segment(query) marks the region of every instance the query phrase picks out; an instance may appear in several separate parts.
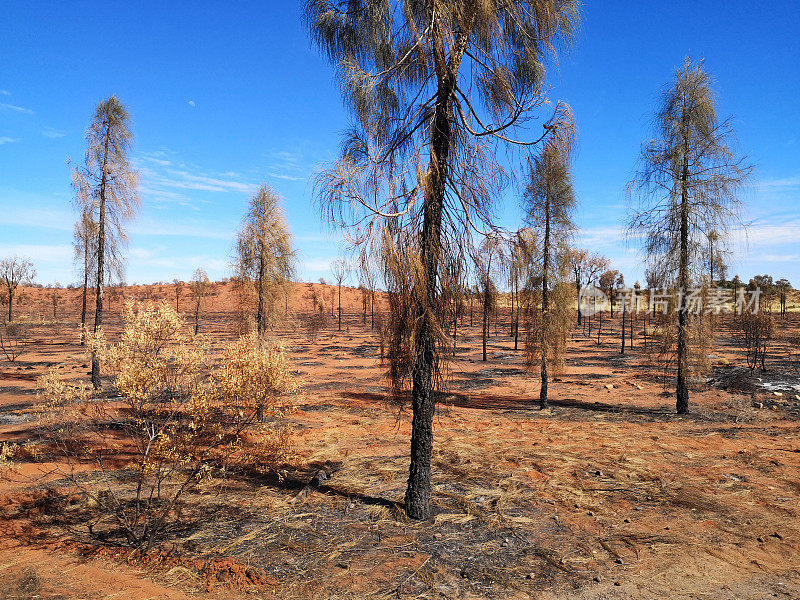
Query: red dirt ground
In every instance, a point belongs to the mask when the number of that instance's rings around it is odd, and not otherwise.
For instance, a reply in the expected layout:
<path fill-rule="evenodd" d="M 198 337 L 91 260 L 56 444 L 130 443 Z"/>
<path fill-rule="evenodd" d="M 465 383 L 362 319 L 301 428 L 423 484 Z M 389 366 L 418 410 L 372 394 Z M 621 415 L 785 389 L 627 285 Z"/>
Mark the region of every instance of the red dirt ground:
<path fill-rule="evenodd" d="M 124 550 L 96 549 L 57 525 L 46 489 L 57 478 L 51 461 L 12 458 L 0 464 L 0 598 L 445 598 L 800 598 L 800 396 L 757 388 L 740 393 L 698 383 L 692 395 L 692 415 L 674 416 L 674 397 L 665 391 L 660 371 L 646 363 L 640 339 L 622 357 L 619 352 L 619 319 L 605 320 L 601 345 L 573 331 L 565 369 L 551 384 L 552 409 L 535 411 L 539 383 L 525 373 L 521 353 L 513 350 L 506 310 L 491 335 L 488 362 L 481 362 L 477 307 L 472 328 L 467 315 L 448 377 L 449 394 L 436 415 L 433 472 L 435 519 L 427 523 L 409 523 L 395 505 L 402 500 L 407 464 L 410 415 L 385 401 L 378 337 L 362 317 L 360 291 L 343 291 L 344 331 L 336 332 L 334 319 L 315 341 L 309 341 L 301 319 L 311 308 L 310 291 L 321 284 L 295 284 L 288 323 L 278 332 L 288 345 L 305 390 L 291 419 L 297 460 L 282 477 L 229 481 L 222 492 L 198 493 L 190 499 L 201 520 L 148 557 L 134 557 Z M 64 290 L 54 319 L 48 290 L 28 288 L 14 313 L 31 328 L 30 346 L 16 362 L 0 361 L 0 442 L 35 442 L 37 410 L 34 379 L 52 365 L 63 367 L 65 378 L 88 379 L 87 361 L 77 341 L 78 290 Z M 768 362 L 770 377 L 800 375 L 800 312 L 778 318 L 778 335 Z M 203 306 L 200 331 L 219 341 L 235 336 L 233 286 L 218 284 Z M 316 465 L 330 459 L 340 467 L 328 483 L 297 506 L 288 502 L 298 491 L 285 481 L 305 482 Z M 710 362 L 718 369 L 745 364 L 724 323 Z M 123 288 L 125 298 L 176 301 L 171 284 Z M 111 338 L 119 329 L 120 297 L 113 300 L 108 326 Z M 190 317 L 190 300 L 185 293 L 180 308 Z"/>

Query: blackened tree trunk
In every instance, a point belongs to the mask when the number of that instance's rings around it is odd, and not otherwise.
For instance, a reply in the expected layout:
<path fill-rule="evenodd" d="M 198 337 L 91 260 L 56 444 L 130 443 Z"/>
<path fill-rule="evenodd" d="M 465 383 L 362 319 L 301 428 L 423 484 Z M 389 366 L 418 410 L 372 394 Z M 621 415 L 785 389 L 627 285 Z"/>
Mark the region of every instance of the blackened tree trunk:
<path fill-rule="evenodd" d="M 484 286 L 483 311 L 482 336 L 482 358 L 483 362 L 487 362 L 487 348 L 488 326 L 489 319 L 488 314 L 489 295 L 488 282 Z"/>
<path fill-rule="evenodd" d="M 103 312 L 105 259 L 104 254 L 105 248 L 106 207 L 107 168 L 110 139 L 110 131 L 106 129 L 104 144 L 104 152 L 99 193 L 99 207 L 97 253 L 96 306 L 93 331 L 95 335 L 102 325 Z M 96 353 L 93 351 L 91 357 L 91 379 L 93 386 L 97 390 L 101 389 L 100 368 Z"/>
<path fill-rule="evenodd" d="M 257 329 L 259 334 L 264 334 L 266 329 L 265 320 L 265 295 L 264 291 L 265 277 L 265 259 L 264 254 L 265 250 L 261 241 L 259 244 L 259 269 L 258 273 L 257 286 L 258 303 L 257 310 Z M 197 312 L 199 312 L 199 304 L 198 302 Z"/>
<path fill-rule="evenodd" d="M 687 379 L 688 365 L 688 314 L 685 295 L 687 290 L 689 281 L 688 272 L 688 231 L 689 203 L 688 199 L 689 147 L 689 132 L 685 131 L 685 138 L 683 164 L 681 179 L 680 237 L 680 251 L 678 281 L 680 302 L 678 308 L 677 372 L 676 393 L 676 409 L 678 414 L 686 414 L 689 410 L 689 395 Z"/>
<path fill-rule="evenodd" d="M 550 319 L 549 310 L 549 277 L 550 255 L 550 198 L 545 197 L 545 232 L 542 250 L 542 282 L 541 337 L 540 343 L 541 363 L 541 382 L 539 402 L 540 409 L 545 410 L 548 406 L 548 368 L 547 364 L 548 356 L 547 349 L 549 341 Z"/>
<path fill-rule="evenodd" d="M 84 240 L 84 278 L 82 292 L 81 326 L 81 332 L 80 345 L 85 346 L 86 311 L 87 309 L 87 296 L 89 272 L 88 249 L 86 246 L 86 240 Z"/>
<path fill-rule="evenodd" d="M 621 354 L 625 354 L 625 336 L 626 314 L 626 302 L 623 298 L 622 315 L 621 338 Z"/>
<path fill-rule="evenodd" d="M 341 295 L 341 284 L 339 284 L 338 287 L 338 331 L 342 331 L 342 318 Z"/>

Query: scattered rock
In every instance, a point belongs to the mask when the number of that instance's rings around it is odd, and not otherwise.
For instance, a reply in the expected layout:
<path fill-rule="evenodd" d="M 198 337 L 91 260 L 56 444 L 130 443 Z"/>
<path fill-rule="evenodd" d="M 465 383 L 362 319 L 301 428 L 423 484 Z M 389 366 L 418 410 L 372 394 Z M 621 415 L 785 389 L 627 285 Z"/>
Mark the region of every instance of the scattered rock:
<path fill-rule="evenodd" d="M 601 578 L 598 576 L 594 576 L 593 579 L 594 582 L 601 582 Z"/>
<path fill-rule="evenodd" d="M 614 385 L 610 383 L 609 384 L 605 384 L 605 387 L 610 390 L 614 389 Z"/>

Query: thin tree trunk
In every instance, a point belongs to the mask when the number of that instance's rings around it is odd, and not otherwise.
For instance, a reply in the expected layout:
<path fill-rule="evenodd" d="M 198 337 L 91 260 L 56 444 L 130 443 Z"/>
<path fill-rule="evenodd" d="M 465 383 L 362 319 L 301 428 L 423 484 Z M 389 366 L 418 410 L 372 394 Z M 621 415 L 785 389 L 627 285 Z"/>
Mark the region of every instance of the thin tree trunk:
<path fill-rule="evenodd" d="M 259 246 L 259 268 L 257 286 L 258 303 L 257 310 L 257 329 L 259 334 L 263 334 L 265 331 L 265 311 L 264 290 L 265 266 L 263 241 Z"/>
<path fill-rule="evenodd" d="M 621 337 L 622 337 L 621 348 L 621 354 L 625 354 L 625 335 L 626 313 L 626 302 L 623 298 L 622 316 Z"/>
<path fill-rule="evenodd" d="M 540 349 L 541 357 L 541 384 L 539 401 L 540 409 L 545 410 L 548 406 L 548 369 L 547 362 L 548 356 L 547 349 L 549 341 L 550 319 L 549 310 L 549 291 L 550 233 L 550 201 L 548 196 L 545 200 L 545 232 L 542 250 L 543 250 L 542 277 L 542 315 Z"/>
<path fill-rule="evenodd" d="M 488 285 L 484 284 L 483 312 L 482 335 L 482 358 L 483 362 L 487 362 L 487 348 L 488 326 L 488 297 L 489 293 L 488 289 Z"/>
<path fill-rule="evenodd" d="M 678 283 L 680 290 L 678 312 L 677 368 L 676 397 L 676 409 L 678 414 L 687 414 L 689 409 L 689 395 L 687 379 L 688 365 L 688 314 L 686 308 L 685 294 L 688 287 L 688 219 L 689 215 L 688 194 L 688 131 L 684 131 L 685 139 L 681 184 L 680 237 L 680 249 Z"/>
<path fill-rule="evenodd" d="M 100 203 L 99 208 L 98 231 L 97 266 L 96 309 L 93 331 L 95 335 L 102 325 L 104 290 L 104 261 L 106 214 L 106 204 L 107 166 L 110 138 L 110 133 L 107 127 L 104 142 L 104 152 L 99 197 Z M 100 390 L 101 386 L 99 363 L 95 352 L 93 350 L 91 358 L 91 379 L 94 389 Z"/>
<path fill-rule="evenodd" d="M 517 351 L 518 349 L 519 327 L 519 315 L 521 307 L 520 308 L 519 290 L 519 286 L 517 283 L 517 292 L 516 290 L 517 298 L 517 311 L 515 316 L 514 335 L 514 350 Z"/>
<path fill-rule="evenodd" d="M 454 314 L 453 345 L 453 351 L 452 355 L 454 356 L 456 355 L 457 341 L 458 316 L 458 311 L 455 298 L 453 301 L 454 306 L 453 307 Z"/>
<path fill-rule="evenodd" d="M 88 271 L 89 267 L 88 260 L 88 249 L 87 245 L 88 241 L 85 237 L 83 241 L 84 245 L 84 278 L 82 292 L 81 328 L 80 346 L 85 346 L 86 309 L 87 311 L 87 294 L 89 273 Z"/>
<path fill-rule="evenodd" d="M 342 318 L 341 295 L 341 284 L 339 284 L 338 287 L 338 330 L 341 331 L 342 329 L 341 320 L 342 322 Z"/>

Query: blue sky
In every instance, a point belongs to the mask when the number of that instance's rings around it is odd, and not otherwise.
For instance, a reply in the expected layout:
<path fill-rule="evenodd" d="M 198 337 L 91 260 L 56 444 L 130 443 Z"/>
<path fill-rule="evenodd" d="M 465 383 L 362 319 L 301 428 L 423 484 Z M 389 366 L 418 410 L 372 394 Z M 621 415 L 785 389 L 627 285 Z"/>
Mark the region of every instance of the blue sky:
<path fill-rule="evenodd" d="M 133 158 L 141 173 L 142 212 L 131 226 L 126 281 L 139 283 L 188 277 L 201 265 L 216 279 L 228 275 L 233 239 L 251 192 L 265 180 L 281 194 L 300 255 L 300 276 L 307 281 L 329 276 L 329 264 L 341 249 L 338 238 L 322 227 L 309 180 L 318 165 L 333 158 L 348 120 L 329 66 L 310 45 L 300 19 L 299 0 L 223 2 L 0 2 L 0 257 L 17 253 L 34 259 L 41 283 L 76 281 L 71 246 L 74 213 L 67 160 L 82 161 L 85 131 L 96 102 L 114 93 L 131 111 L 136 139 Z M 747 244 L 739 244 L 731 272 L 746 278 L 765 271 L 800 286 L 800 100 L 800 2 L 793 0 L 766 2 L 724 1 L 628 2 L 610 1 L 585 4 L 582 30 L 573 49 L 548 76 L 551 98 L 569 101 L 575 112 L 581 138 L 574 171 L 578 200 L 579 244 L 609 256 L 630 282 L 642 277 L 637 248 L 625 246 L 621 233 L 625 216 L 624 185 L 632 176 L 641 143 L 647 136 L 658 95 L 686 54 L 705 58 L 707 68 L 715 77 L 721 115 L 733 115 L 741 149 L 755 165 L 754 184 L 745 196 L 744 219 L 750 223 Z M 507 227 L 517 227 L 519 212 L 513 192 L 508 192 L 500 216 Z"/>

